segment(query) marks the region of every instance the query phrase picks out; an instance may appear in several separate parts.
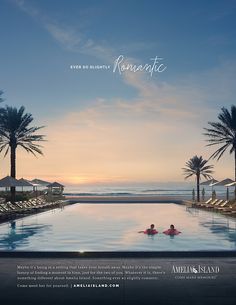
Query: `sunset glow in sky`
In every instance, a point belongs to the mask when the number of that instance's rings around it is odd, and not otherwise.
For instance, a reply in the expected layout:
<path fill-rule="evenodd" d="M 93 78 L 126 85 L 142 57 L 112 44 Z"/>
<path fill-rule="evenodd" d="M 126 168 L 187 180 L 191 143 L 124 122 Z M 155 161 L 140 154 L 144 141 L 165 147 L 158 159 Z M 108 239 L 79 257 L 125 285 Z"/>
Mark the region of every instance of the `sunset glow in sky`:
<path fill-rule="evenodd" d="M 203 133 L 203 127 L 207 127 L 207 122 L 216 120 L 222 106 L 229 107 L 236 102 L 236 43 L 235 39 L 236 31 L 236 1 L 188 1 L 142 1 L 127 0 L 123 6 L 120 1 L 89 1 L 3 0 L 0 4 L 0 34 L 1 38 L 0 57 L 0 87 L 4 92 L 5 104 L 16 106 L 24 105 L 34 116 L 36 125 L 45 125 L 44 133 L 47 137 L 44 147 L 44 157 L 36 158 L 19 149 L 17 160 L 17 176 L 28 178 L 36 177 L 51 181 L 56 180 L 68 184 L 95 184 L 179 181 L 183 181 L 182 168 L 187 160 L 195 154 L 202 155 L 207 159 L 214 150 L 205 147 L 206 143 Z M 113 65 L 119 55 L 123 55 L 127 63 L 140 65 L 151 64 L 150 59 L 159 56 L 167 68 L 161 73 L 136 72 L 112 73 Z M 215 166 L 215 177 L 219 179 L 227 177 L 232 178 L 234 173 L 233 157 L 227 154 L 219 162 L 211 161 Z M 99 65 L 110 66 L 110 69 L 93 70 L 89 69 L 71 70 L 70 65 Z M 0 177 L 9 174 L 9 158 L 0 158 Z"/>

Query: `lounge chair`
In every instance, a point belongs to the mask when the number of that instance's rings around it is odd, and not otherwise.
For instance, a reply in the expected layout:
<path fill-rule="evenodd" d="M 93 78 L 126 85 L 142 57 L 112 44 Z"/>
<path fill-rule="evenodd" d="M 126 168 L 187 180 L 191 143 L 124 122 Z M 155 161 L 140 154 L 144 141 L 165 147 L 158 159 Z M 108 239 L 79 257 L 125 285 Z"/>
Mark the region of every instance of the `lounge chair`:
<path fill-rule="evenodd" d="M 229 205 L 229 200 L 224 200 L 222 203 L 214 207 L 216 210 L 222 210 L 227 207 L 228 203 Z"/>
<path fill-rule="evenodd" d="M 224 207 L 220 210 L 223 214 L 226 213 L 226 214 L 230 213 L 235 210 L 236 206 L 235 207 L 235 203 L 232 203 L 230 204 L 225 207 Z"/>
<path fill-rule="evenodd" d="M 207 201 L 203 202 L 195 203 L 195 206 L 199 207 L 203 207 L 210 203 L 210 202 L 214 200 L 211 198 L 210 197 Z"/>
<path fill-rule="evenodd" d="M 215 204 L 222 203 L 223 200 L 216 199 L 214 200 L 205 206 L 205 208 L 210 208 L 210 209 L 215 207 L 217 205 Z"/>
<path fill-rule="evenodd" d="M 223 199 L 221 200 L 220 200 L 213 206 L 217 207 L 215 206 L 219 206 L 225 201 Z"/>
<path fill-rule="evenodd" d="M 210 205 L 210 207 L 214 205 L 214 204 L 218 202 L 218 199 L 213 199 L 212 201 L 212 198 L 209 202 L 209 199 L 207 202 L 200 204 L 200 207 L 205 208 L 209 207 Z"/>
<path fill-rule="evenodd" d="M 12 212 L 12 211 L 8 206 L 7 208 L 6 202 L 5 204 L 1 204 L 1 208 L 6 212 Z"/>
<path fill-rule="evenodd" d="M 1 204 L 0 206 L 0 212 L 1 214 L 5 214 L 6 212 L 6 210 L 2 208 Z"/>
<path fill-rule="evenodd" d="M 25 202 L 19 201 L 20 202 L 15 202 L 15 206 L 16 204 L 17 206 L 20 210 L 21 212 L 24 211 L 29 211 L 31 209 L 27 204 L 26 206 Z"/>
<path fill-rule="evenodd" d="M 15 212 L 19 211 L 19 209 L 16 205 L 11 203 L 12 202 L 7 202 L 6 205 L 10 210 Z"/>

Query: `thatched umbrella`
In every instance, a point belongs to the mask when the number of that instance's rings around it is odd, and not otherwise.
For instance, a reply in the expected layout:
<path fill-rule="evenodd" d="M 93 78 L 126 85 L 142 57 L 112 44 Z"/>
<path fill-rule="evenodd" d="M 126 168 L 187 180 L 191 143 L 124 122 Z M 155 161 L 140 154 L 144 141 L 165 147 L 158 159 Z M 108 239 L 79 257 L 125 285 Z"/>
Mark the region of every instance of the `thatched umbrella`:
<path fill-rule="evenodd" d="M 21 184 L 22 190 L 23 193 L 23 188 L 26 187 L 33 187 L 33 184 L 29 182 L 29 181 L 23 178 L 22 178 L 18 180 Z"/>
<path fill-rule="evenodd" d="M 0 187 L 5 187 L 7 191 L 7 188 L 14 187 L 22 186 L 22 183 L 20 182 L 16 179 L 12 177 L 8 176 L 5 177 L 0 180 Z M 11 197 L 11 202 L 14 203 L 15 199 L 15 195 Z"/>
<path fill-rule="evenodd" d="M 232 179 L 228 178 L 227 178 L 223 180 L 212 184 L 212 186 L 225 186 L 226 185 L 234 182 Z"/>
<path fill-rule="evenodd" d="M 61 184 L 57 182 L 53 182 L 55 183 L 52 183 L 46 186 L 49 188 L 49 189 L 52 194 L 54 189 L 56 192 L 56 193 L 62 194 L 64 189 L 64 185 Z"/>
<path fill-rule="evenodd" d="M 212 186 L 225 186 L 227 187 L 227 191 L 226 196 L 228 201 L 229 195 L 229 191 L 227 185 L 234 183 L 234 181 L 232 179 L 228 178 L 227 178 L 223 180 L 212 184 Z"/>
<path fill-rule="evenodd" d="M 209 180 L 207 180 L 205 181 L 200 184 L 200 185 L 205 186 L 211 186 L 211 187 L 212 199 L 213 197 L 213 187 L 214 183 L 218 183 L 218 180 L 217 180 L 213 178 Z M 204 196 L 201 197 L 205 197 L 205 194 L 204 192 Z M 204 202 L 204 199 L 203 200 Z"/>
<path fill-rule="evenodd" d="M 229 199 L 229 187 L 234 186 L 236 185 L 236 182 L 235 181 L 228 184 L 225 185 L 226 188 L 227 186 L 227 192 L 226 197 L 228 201 Z"/>
<path fill-rule="evenodd" d="M 20 181 L 12 177 L 8 176 L 5 177 L 0 180 L 0 187 L 4 187 L 6 188 L 11 187 L 15 187 L 22 186 L 21 182 L 18 182 Z"/>
<path fill-rule="evenodd" d="M 33 184 L 33 190 L 35 191 L 36 195 L 37 198 L 38 196 L 38 186 L 39 188 L 41 187 L 46 188 L 50 182 L 46 181 L 36 178 L 30 181 L 29 182 Z"/>
<path fill-rule="evenodd" d="M 212 179 L 208 180 L 207 180 L 199 184 L 201 185 L 208 186 L 213 186 L 211 185 L 218 182 L 218 180 Z"/>
<path fill-rule="evenodd" d="M 36 185 L 40 186 L 44 186 L 47 187 L 50 183 L 51 182 L 46 181 L 36 178 L 30 181 L 29 182 Z"/>

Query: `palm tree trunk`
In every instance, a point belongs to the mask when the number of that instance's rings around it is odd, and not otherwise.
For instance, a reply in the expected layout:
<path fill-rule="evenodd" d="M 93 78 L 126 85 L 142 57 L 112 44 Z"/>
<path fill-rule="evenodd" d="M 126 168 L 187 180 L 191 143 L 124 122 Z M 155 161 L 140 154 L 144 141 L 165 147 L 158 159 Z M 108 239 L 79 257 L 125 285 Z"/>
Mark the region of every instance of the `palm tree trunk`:
<path fill-rule="evenodd" d="M 200 176 L 201 175 L 197 174 L 197 202 L 200 202 Z"/>
<path fill-rule="evenodd" d="M 16 178 L 16 149 L 15 145 L 13 145 L 11 146 L 10 157 L 10 163 L 11 173 L 11 177 Z M 16 191 L 15 187 L 11 187 L 11 202 L 14 203 L 15 201 L 15 195 Z"/>

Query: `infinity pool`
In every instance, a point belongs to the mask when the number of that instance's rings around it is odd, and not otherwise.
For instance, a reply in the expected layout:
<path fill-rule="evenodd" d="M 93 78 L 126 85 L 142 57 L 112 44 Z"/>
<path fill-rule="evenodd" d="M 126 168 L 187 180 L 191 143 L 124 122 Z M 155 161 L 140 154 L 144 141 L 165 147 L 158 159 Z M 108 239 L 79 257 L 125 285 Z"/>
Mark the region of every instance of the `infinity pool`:
<path fill-rule="evenodd" d="M 209 250 L 213 251 L 222 250 L 236 250 L 236 220 L 216 213 L 188 208 L 184 206 L 175 204 L 74 204 L 61 209 L 57 209 L 26 217 L 19 219 L 14 222 L 0 225 L 0 251 L 7 251 L 190 251 Z M 154 236 L 149 236 L 137 232 L 145 229 L 153 222 L 160 233 Z M 183 233 L 173 237 L 162 234 L 163 231 L 168 228 L 170 224 L 173 224 Z"/>

